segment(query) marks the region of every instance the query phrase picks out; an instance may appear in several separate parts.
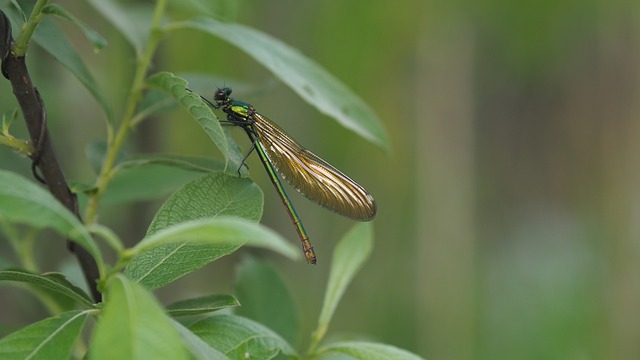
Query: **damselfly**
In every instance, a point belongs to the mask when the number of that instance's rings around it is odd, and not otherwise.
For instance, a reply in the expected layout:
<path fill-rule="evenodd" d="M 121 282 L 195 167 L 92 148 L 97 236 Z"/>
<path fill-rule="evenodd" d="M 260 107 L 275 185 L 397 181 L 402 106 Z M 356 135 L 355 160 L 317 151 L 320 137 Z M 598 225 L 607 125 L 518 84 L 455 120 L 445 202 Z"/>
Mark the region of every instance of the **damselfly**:
<path fill-rule="evenodd" d="M 227 116 L 223 123 L 241 127 L 245 131 L 252 143 L 248 156 L 253 150 L 257 152 L 299 235 L 307 263 L 316 264 L 316 256 L 306 231 L 299 217 L 279 179 L 277 173 L 302 195 L 322 206 L 343 216 L 360 221 L 368 221 L 373 219 L 376 213 L 376 204 L 373 198 L 364 188 L 337 169 L 316 155 L 300 145 L 277 125 L 264 116 L 255 111 L 252 105 L 234 100 L 230 96 L 232 89 L 225 87 L 216 91 L 213 102 L 206 101 L 213 107 L 222 110 Z"/>

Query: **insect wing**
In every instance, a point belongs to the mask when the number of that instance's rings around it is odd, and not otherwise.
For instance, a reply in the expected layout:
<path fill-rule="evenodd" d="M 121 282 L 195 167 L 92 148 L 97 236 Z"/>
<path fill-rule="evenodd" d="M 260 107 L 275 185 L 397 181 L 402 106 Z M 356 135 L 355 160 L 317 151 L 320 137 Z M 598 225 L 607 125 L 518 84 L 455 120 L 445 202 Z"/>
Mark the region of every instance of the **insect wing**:
<path fill-rule="evenodd" d="M 255 121 L 254 128 L 260 142 L 257 146 L 262 146 L 270 161 L 284 180 L 307 198 L 328 209 L 344 216 L 355 220 L 366 221 L 373 219 L 376 213 L 376 205 L 372 196 L 361 186 L 334 167 L 313 153 L 301 146 L 277 125 L 257 112 L 254 116 Z"/>

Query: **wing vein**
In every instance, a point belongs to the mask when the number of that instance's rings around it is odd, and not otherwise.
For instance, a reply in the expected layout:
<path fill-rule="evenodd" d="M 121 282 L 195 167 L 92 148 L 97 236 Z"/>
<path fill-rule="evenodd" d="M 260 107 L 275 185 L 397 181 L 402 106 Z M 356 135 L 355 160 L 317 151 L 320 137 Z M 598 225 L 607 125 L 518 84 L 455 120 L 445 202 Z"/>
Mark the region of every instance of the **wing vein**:
<path fill-rule="evenodd" d="M 371 195 L 361 186 L 337 169 L 310 151 L 300 145 L 278 126 L 265 117 L 256 113 L 254 117 L 255 121 L 253 128 L 269 159 L 282 178 L 305 197 L 330 210 L 342 215 L 356 220 L 367 221 L 372 219 L 376 212 L 376 204 Z"/>

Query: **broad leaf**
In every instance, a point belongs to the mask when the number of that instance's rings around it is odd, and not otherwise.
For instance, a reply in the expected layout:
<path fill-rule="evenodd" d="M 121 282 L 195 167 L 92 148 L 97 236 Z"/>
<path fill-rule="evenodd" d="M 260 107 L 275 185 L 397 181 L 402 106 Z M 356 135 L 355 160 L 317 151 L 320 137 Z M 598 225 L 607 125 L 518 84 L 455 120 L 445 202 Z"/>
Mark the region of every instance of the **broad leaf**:
<path fill-rule="evenodd" d="M 322 348 L 319 352 L 320 356 L 319 359 L 333 359 L 339 354 L 348 355 L 351 359 L 368 360 L 421 360 L 422 358 L 405 350 L 389 345 L 377 343 L 363 342 L 353 341 L 355 342 L 343 342 L 331 344 Z"/>
<path fill-rule="evenodd" d="M 97 324 L 89 351 L 90 358 L 94 360 L 105 359 L 188 359 L 182 340 L 168 316 L 163 311 L 160 304 L 141 286 L 121 275 L 116 275 L 108 284 L 105 299 L 104 315 Z"/>
<path fill-rule="evenodd" d="M 81 289 L 70 283 L 63 274 L 57 273 L 47 273 L 40 275 L 21 270 L 4 270 L 0 272 L 0 281 L 13 281 L 31 284 L 56 292 L 70 298 L 88 308 L 93 307 L 93 302 L 87 294 Z"/>
<path fill-rule="evenodd" d="M 196 322 L 190 325 L 189 329 L 212 347 L 223 352 L 232 359 L 243 359 L 247 358 L 256 359 L 270 359 L 281 353 L 291 356 L 296 356 L 295 350 L 283 339 L 277 334 L 263 325 L 242 317 L 230 315 L 215 315 Z"/>
<path fill-rule="evenodd" d="M 206 219 L 191 221 L 166 228 L 147 237 L 133 249 L 134 254 L 138 254 L 126 268 L 125 273 L 133 279 L 138 281 L 149 289 L 156 289 L 221 257 L 230 254 L 246 243 L 251 245 L 270 249 L 292 258 L 299 256 L 298 251 L 291 245 L 274 232 L 263 226 L 240 218 L 220 217 L 212 219 Z"/>
<path fill-rule="evenodd" d="M 1 339 L 0 342 L 0 358 L 4 360 L 41 359 L 45 360 L 52 359 L 65 359 L 69 358 L 74 344 L 82 329 L 89 311 L 69 311 L 52 318 L 48 318 L 30 325 Z"/>
<path fill-rule="evenodd" d="M 206 175 L 183 186 L 167 200 L 156 214 L 147 232 L 147 237 L 154 235 L 159 231 L 168 227 L 192 220 L 213 218 L 221 215 L 240 216 L 256 221 L 261 217 L 263 201 L 261 190 L 250 180 L 215 173 Z M 244 242 L 236 243 L 226 246 L 188 243 L 184 241 L 180 243 L 168 244 L 140 254 L 134 258 L 125 271 L 130 276 L 140 281 L 146 286 L 152 289 L 158 288 L 211 262 L 238 249 Z"/>
<path fill-rule="evenodd" d="M 172 323 L 174 327 L 180 335 L 187 349 L 196 360 L 225 360 L 230 359 L 225 354 L 211 347 L 182 324 L 172 319 Z"/>
<path fill-rule="evenodd" d="M 125 274 L 151 290 L 157 289 L 218 259 L 234 252 L 244 244 L 246 239 L 232 236 L 215 224 L 209 224 L 212 220 L 206 219 L 180 224 L 166 228 L 143 240 L 135 250 L 136 255 L 125 269 Z"/>
<path fill-rule="evenodd" d="M 380 121 L 372 110 L 358 97 L 341 82 L 317 64 L 297 51 L 279 40 L 264 33 L 243 25 L 223 22 L 211 18 L 200 17 L 187 21 L 174 23 L 167 26 L 168 30 L 188 28 L 199 30 L 217 36 L 242 50 L 272 72 L 306 101 L 317 108 L 321 112 L 335 119 L 344 126 L 388 151 L 389 145 L 386 133 Z"/>
<path fill-rule="evenodd" d="M 222 215 L 237 216 L 250 220 L 257 221 L 262 217 L 263 194 L 259 187 L 249 179 L 244 179 L 219 173 L 212 173 L 198 178 L 183 186 L 168 199 L 157 212 L 147 231 L 147 237 L 162 229 L 186 221 L 214 217 Z"/>
<path fill-rule="evenodd" d="M 362 266 L 370 255 L 373 245 L 373 236 L 371 223 L 359 223 L 352 227 L 352 229 L 343 237 L 334 250 L 329 278 L 317 329 L 313 335 L 314 339 L 318 341 L 324 337 L 330 321 L 338 304 L 352 279 Z"/>
<path fill-rule="evenodd" d="M 232 295 L 210 295 L 202 297 L 184 300 L 176 302 L 167 306 L 166 309 L 169 315 L 174 316 L 184 316 L 197 315 L 211 312 L 226 308 L 239 306 L 240 304 Z"/>
<path fill-rule="evenodd" d="M 299 324 L 297 308 L 294 303 L 290 293 L 279 274 L 272 266 L 249 257 L 247 257 L 241 265 L 235 287 L 235 293 L 242 306 L 234 310 L 237 315 L 244 316 L 267 326 L 279 334 L 291 344 L 296 344 L 299 339 Z"/>
<path fill-rule="evenodd" d="M 52 228 L 60 234 L 73 240 L 89 251 L 96 260 L 99 266 L 103 263 L 100 251 L 91 237 L 79 220 L 47 191 L 25 178 L 11 172 L 0 170 L 0 217 L 10 222 L 27 224 L 35 228 Z"/>

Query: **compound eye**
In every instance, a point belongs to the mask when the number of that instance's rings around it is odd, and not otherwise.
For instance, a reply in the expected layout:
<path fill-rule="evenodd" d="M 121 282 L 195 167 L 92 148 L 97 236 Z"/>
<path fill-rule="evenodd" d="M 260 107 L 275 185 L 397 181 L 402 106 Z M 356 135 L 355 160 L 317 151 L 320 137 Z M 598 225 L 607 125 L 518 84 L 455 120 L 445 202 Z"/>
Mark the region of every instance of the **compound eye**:
<path fill-rule="evenodd" d="M 217 101 L 224 101 L 227 96 L 228 96 L 224 90 L 223 89 L 219 89 L 215 92 L 214 97 L 214 99 Z"/>

